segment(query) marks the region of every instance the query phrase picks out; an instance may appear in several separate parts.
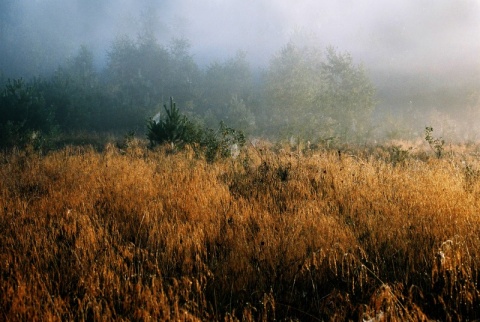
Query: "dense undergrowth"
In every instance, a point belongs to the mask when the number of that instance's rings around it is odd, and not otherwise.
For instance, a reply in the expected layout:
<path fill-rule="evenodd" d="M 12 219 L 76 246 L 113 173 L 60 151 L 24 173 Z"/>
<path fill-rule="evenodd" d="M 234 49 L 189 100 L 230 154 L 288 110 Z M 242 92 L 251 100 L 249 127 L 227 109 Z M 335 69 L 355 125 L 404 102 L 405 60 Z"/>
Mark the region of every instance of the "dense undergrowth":
<path fill-rule="evenodd" d="M 428 152 L 404 150 L 397 146 L 359 149 L 291 151 L 266 145 L 250 147 L 235 159 L 224 159 L 212 164 L 195 154 L 193 150 L 172 151 L 168 145 L 151 150 L 134 140 L 125 150 L 109 144 L 101 153 L 89 147 L 69 147 L 43 155 L 29 150 L 16 150 L 0 155 L 0 320 L 233 320 L 256 321 L 283 320 L 321 321 L 366 320 L 420 321 L 430 319 L 446 321 L 472 320 L 480 318 L 480 246 L 479 185 L 480 165 L 477 147 L 459 147 L 439 158 Z"/>

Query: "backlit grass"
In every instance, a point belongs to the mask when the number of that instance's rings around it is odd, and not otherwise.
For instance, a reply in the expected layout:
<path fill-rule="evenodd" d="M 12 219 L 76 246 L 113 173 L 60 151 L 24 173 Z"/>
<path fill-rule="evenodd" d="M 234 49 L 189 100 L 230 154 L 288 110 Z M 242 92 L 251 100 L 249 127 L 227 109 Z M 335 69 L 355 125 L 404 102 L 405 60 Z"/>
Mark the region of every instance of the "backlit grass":
<path fill-rule="evenodd" d="M 471 320 L 480 318 L 479 281 L 480 253 L 480 165 L 476 146 L 454 148 L 439 160 L 428 150 L 399 154 L 395 149 L 384 147 L 365 149 L 273 151 L 269 146 L 251 147 L 236 159 L 209 164 L 190 150 L 175 153 L 167 147 L 152 151 L 137 143 L 123 150 L 109 144 L 102 153 L 87 147 L 69 147 L 43 156 L 31 151 L 14 151 L 0 155 L 0 320 L 235 320 L 256 321 L 283 320 L 357 320 L 379 318 L 398 321 L 439 320 Z"/>

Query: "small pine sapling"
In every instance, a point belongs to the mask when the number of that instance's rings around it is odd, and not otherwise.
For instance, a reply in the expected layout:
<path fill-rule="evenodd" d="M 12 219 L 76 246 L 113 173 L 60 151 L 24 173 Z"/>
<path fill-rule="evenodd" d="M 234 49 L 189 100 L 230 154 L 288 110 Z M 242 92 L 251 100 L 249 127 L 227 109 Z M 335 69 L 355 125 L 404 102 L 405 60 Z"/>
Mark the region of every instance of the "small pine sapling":
<path fill-rule="evenodd" d="M 170 106 L 164 105 L 164 109 L 166 114 L 165 117 L 161 118 L 157 121 L 151 119 L 147 125 L 147 136 L 152 146 L 157 144 L 168 143 L 181 146 L 187 144 L 195 142 L 196 131 L 195 126 L 185 115 L 181 114 L 172 98 L 170 98 Z"/>

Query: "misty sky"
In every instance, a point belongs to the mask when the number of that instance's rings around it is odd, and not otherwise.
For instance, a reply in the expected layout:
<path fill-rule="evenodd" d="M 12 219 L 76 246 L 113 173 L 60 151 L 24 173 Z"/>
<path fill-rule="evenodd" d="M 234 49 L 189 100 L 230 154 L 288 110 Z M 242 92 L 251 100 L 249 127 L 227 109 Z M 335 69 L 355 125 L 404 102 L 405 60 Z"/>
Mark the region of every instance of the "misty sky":
<path fill-rule="evenodd" d="M 237 50 L 245 50 L 254 65 L 263 65 L 286 43 L 295 31 L 311 34 L 320 47 L 331 45 L 342 51 L 349 51 L 357 62 L 363 62 L 368 69 L 402 72 L 429 73 L 433 75 L 448 75 L 455 71 L 480 72 L 480 0 L 338 0 L 332 1 L 296 0 L 102 0 L 4 0 L 1 17 L 9 28 L 1 28 L 0 37 L 12 47 L 23 43 L 34 42 L 37 52 L 52 52 L 52 59 L 60 60 L 59 53 L 74 54 L 82 43 L 94 50 L 98 61 L 102 61 L 112 41 L 116 36 L 128 34 L 134 37 L 142 27 L 141 23 L 142 17 L 156 15 L 157 19 L 150 24 L 160 41 L 166 43 L 171 37 L 186 37 L 191 41 L 193 55 L 201 64 L 232 57 Z M 9 63 L 4 56 L 1 66 Z"/>
<path fill-rule="evenodd" d="M 286 42 L 294 30 L 301 30 L 314 33 L 319 39 L 320 46 L 332 45 L 343 51 L 348 51 L 356 58 L 372 66 L 398 70 L 411 68 L 416 70 L 437 71 L 445 69 L 468 68 L 472 63 L 478 70 L 480 63 L 480 1 L 454 1 L 450 0 L 414 1 L 397 0 L 393 1 L 361 0 L 320 1 L 260 0 L 229 1 L 225 0 L 195 1 L 184 0 L 178 3 L 179 12 L 183 12 L 188 28 L 185 32 L 193 40 L 194 46 L 203 52 L 207 52 L 213 48 L 222 48 L 226 51 L 232 51 L 237 47 L 246 49 L 250 55 L 263 62 L 267 60 L 271 54 Z"/>

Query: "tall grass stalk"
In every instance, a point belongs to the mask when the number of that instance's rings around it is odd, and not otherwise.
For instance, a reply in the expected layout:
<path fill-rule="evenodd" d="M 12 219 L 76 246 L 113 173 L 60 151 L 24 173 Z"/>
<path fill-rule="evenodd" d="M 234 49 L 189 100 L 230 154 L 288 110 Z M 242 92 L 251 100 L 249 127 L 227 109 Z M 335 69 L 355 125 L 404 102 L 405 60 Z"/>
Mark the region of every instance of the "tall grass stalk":
<path fill-rule="evenodd" d="M 174 153 L 164 153 L 162 146 L 152 150 L 138 142 L 121 150 L 109 144 L 102 153 L 87 147 L 70 147 L 41 156 L 31 151 L 14 151 L 0 155 L 0 320 L 225 320 L 229 321 L 308 320 L 372 320 L 378 318 L 395 321 L 440 320 L 472 320 L 480 318 L 479 282 L 480 250 L 479 184 L 465 174 L 480 168 L 479 160 L 467 151 L 439 159 L 412 152 L 394 164 L 389 149 L 380 147 L 367 150 L 345 149 L 341 151 L 317 150 L 304 155 L 299 152 L 273 152 L 267 145 L 248 149 L 235 159 L 227 159 L 211 164 L 188 149 Z"/>

